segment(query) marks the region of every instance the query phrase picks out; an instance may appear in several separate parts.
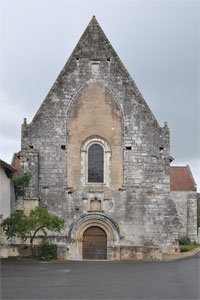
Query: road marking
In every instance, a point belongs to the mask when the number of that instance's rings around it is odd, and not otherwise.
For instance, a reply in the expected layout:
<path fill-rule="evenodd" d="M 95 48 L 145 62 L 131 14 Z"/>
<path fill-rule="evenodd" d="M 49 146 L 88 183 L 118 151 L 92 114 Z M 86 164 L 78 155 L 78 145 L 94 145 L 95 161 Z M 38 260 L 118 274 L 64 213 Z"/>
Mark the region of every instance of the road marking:
<path fill-rule="evenodd" d="M 70 269 L 65 269 L 67 270 L 62 270 L 67 273 L 68 272 L 70 272 Z"/>

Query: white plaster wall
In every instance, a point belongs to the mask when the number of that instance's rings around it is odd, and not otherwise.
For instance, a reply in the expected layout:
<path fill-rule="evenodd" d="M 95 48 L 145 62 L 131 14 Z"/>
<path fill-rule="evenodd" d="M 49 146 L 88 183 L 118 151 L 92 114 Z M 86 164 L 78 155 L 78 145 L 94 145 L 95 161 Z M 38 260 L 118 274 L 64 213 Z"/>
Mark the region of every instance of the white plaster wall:
<path fill-rule="evenodd" d="M 0 214 L 3 215 L 2 218 L 3 219 L 7 218 L 10 214 L 10 192 L 11 194 L 10 187 L 10 177 L 9 179 L 6 175 L 3 167 L 0 167 Z"/>

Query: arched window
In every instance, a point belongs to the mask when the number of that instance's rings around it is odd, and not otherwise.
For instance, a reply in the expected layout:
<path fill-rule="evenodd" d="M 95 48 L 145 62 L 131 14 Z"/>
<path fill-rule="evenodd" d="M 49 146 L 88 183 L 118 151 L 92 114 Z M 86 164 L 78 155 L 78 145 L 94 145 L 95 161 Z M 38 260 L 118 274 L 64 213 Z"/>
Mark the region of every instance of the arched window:
<path fill-rule="evenodd" d="M 104 182 L 103 173 L 104 175 L 104 151 L 102 147 L 98 144 L 93 144 L 89 147 L 88 154 L 88 182 Z"/>
<path fill-rule="evenodd" d="M 91 185 L 97 186 L 98 185 L 102 186 L 103 185 L 109 187 L 110 181 L 110 167 L 111 149 L 109 144 L 107 140 L 102 137 L 98 136 L 91 136 L 84 140 L 81 146 L 81 181 L 84 186 Z"/>

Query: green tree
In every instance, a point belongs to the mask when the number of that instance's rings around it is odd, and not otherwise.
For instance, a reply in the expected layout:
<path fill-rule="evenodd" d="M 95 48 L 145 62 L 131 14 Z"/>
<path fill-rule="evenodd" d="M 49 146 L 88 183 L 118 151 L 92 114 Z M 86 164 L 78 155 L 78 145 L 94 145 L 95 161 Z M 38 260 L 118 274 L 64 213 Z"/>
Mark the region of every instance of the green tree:
<path fill-rule="evenodd" d="M 25 187 L 27 187 L 29 183 L 31 178 L 31 174 L 27 172 L 22 172 L 24 173 L 20 176 L 14 176 L 12 179 L 13 184 L 14 182 L 14 187 L 16 199 L 19 196 L 24 196 L 24 191 Z"/>
<path fill-rule="evenodd" d="M 63 227 L 64 229 L 64 220 L 56 216 L 49 214 L 47 208 L 37 207 L 31 210 L 30 214 L 27 217 L 22 210 L 15 211 L 7 218 L 0 224 L 8 239 L 15 237 L 20 237 L 24 242 L 30 237 L 30 242 L 32 254 L 34 256 L 33 242 L 38 232 L 42 231 L 45 236 L 47 236 L 47 230 L 58 232 L 60 232 Z"/>

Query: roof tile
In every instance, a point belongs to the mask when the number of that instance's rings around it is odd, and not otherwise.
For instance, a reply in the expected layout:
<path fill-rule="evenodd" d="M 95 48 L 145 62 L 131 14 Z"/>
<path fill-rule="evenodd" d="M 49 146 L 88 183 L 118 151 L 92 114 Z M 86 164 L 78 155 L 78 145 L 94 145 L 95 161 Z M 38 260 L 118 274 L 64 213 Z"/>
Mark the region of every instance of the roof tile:
<path fill-rule="evenodd" d="M 196 191 L 196 185 L 192 176 L 189 166 L 185 166 L 181 167 L 171 166 L 170 169 L 170 190 L 179 190 L 192 191 Z"/>

